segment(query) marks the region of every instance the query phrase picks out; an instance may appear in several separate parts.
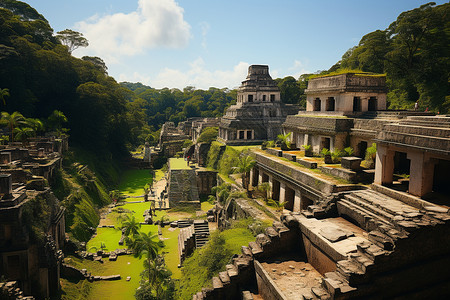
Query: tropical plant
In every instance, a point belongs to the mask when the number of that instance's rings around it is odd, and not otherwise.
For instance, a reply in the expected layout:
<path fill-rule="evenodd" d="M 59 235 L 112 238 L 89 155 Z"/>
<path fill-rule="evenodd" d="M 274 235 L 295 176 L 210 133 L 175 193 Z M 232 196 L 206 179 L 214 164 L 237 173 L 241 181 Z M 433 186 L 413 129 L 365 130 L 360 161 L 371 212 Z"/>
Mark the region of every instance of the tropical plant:
<path fill-rule="evenodd" d="M 290 138 L 292 134 L 292 132 L 289 132 L 285 134 L 279 134 L 277 137 L 277 141 L 280 142 L 282 151 L 283 150 L 289 150 L 291 146 L 291 143 Z"/>
<path fill-rule="evenodd" d="M 45 128 L 43 123 L 40 119 L 34 118 L 26 118 L 25 121 L 26 126 L 33 129 L 34 133 L 34 135 L 36 135 L 43 132 Z"/>
<path fill-rule="evenodd" d="M 235 168 L 234 166 L 233 169 L 236 173 L 241 173 L 242 182 L 243 188 L 247 190 L 248 192 L 249 184 L 249 178 L 250 172 L 256 163 L 256 162 L 253 158 L 253 157 L 248 154 L 241 153 L 240 157 L 239 158 L 238 164 Z"/>
<path fill-rule="evenodd" d="M 167 268 L 162 257 L 158 256 L 156 259 L 149 261 L 144 261 L 144 266 L 145 268 L 141 275 L 144 278 L 148 278 L 148 280 L 142 280 L 141 282 L 140 289 L 144 289 L 141 291 L 136 291 L 136 299 L 148 300 L 149 299 L 159 299 L 166 300 L 173 299 L 173 288 L 174 286 L 171 277 L 172 274 Z"/>
<path fill-rule="evenodd" d="M 331 153 L 329 149 L 325 148 L 324 147 L 321 151 L 321 155 L 324 157 L 331 155 Z"/>
<path fill-rule="evenodd" d="M 213 187 L 211 190 L 212 193 L 215 194 L 219 203 L 224 203 L 227 198 L 229 197 L 231 190 L 231 185 L 227 183 L 222 183 L 221 185 Z"/>
<path fill-rule="evenodd" d="M 60 132 L 62 129 L 63 124 L 68 122 L 68 120 L 64 113 L 58 110 L 54 110 L 50 116 L 48 117 L 47 121 L 50 128 L 58 132 Z"/>
<path fill-rule="evenodd" d="M 286 202 L 285 201 L 281 202 L 273 200 L 274 199 L 269 199 L 268 202 L 268 204 L 275 207 L 276 211 L 283 211 L 284 207 L 286 204 Z"/>
<path fill-rule="evenodd" d="M 354 149 L 351 147 L 347 147 L 344 149 L 345 155 L 346 156 L 353 156 L 354 152 Z"/>
<path fill-rule="evenodd" d="M 109 193 L 109 197 L 110 197 L 112 202 L 115 203 L 117 203 L 118 202 L 120 198 L 120 194 L 119 190 L 111 190 Z"/>
<path fill-rule="evenodd" d="M 15 138 L 16 139 L 23 142 L 26 142 L 28 138 L 34 136 L 34 132 L 35 132 L 32 128 L 26 127 L 20 128 L 22 127 L 15 127 L 13 131 Z"/>
<path fill-rule="evenodd" d="M 11 141 L 14 141 L 14 137 L 15 135 L 14 130 L 16 127 L 25 123 L 25 118 L 20 112 L 16 111 L 11 114 L 7 112 L 2 112 L 0 122 L 5 125 L 9 128 L 10 132 Z"/>
<path fill-rule="evenodd" d="M 338 163 L 340 162 L 340 158 L 341 158 L 343 154 L 342 151 L 336 148 L 335 148 L 331 154 L 332 162 L 334 163 Z"/>
<path fill-rule="evenodd" d="M 135 218 L 134 216 L 126 215 L 125 219 L 122 223 L 122 224 L 121 228 L 124 235 L 129 239 L 130 239 L 130 236 L 134 236 L 139 234 L 141 225 Z"/>
<path fill-rule="evenodd" d="M 140 258 L 145 257 L 148 264 L 158 256 L 158 252 L 163 245 L 162 241 L 158 240 L 158 234 L 152 235 L 150 231 L 148 234 L 140 231 L 136 234 L 134 234 L 132 239 L 126 239 L 126 243 L 129 249 L 133 250 L 134 256 Z M 150 276 L 149 279 L 150 282 Z"/>
<path fill-rule="evenodd" d="M 6 88 L 1 89 L 0 87 L 0 98 L 2 101 L 4 106 L 6 106 L 6 102 L 5 97 L 9 97 L 10 96 L 9 91 L 9 90 L 10 89 Z"/>
<path fill-rule="evenodd" d="M 99 247 L 93 246 L 88 249 L 90 250 L 94 250 L 96 252 L 100 250 L 103 251 L 107 250 L 107 248 L 104 242 L 102 241 L 100 241 L 100 245 Z"/>
<path fill-rule="evenodd" d="M 267 203 L 268 200 L 270 195 L 271 189 L 271 184 L 270 186 L 269 182 L 264 182 L 258 185 L 258 189 L 263 195 L 264 201 Z"/>

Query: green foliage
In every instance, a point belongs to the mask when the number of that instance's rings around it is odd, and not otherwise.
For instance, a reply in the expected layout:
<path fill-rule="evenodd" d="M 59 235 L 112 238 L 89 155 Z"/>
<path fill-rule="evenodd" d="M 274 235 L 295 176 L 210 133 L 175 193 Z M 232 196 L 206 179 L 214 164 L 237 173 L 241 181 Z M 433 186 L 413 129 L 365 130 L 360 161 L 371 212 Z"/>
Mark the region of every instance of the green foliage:
<path fill-rule="evenodd" d="M 218 166 L 219 159 L 220 153 L 220 149 L 222 144 L 218 142 L 212 142 L 210 149 L 207 156 L 207 167 L 213 169 L 217 170 Z"/>
<path fill-rule="evenodd" d="M 271 191 L 271 187 L 269 183 L 270 182 L 263 182 L 259 184 L 257 188 L 262 194 L 265 202 L 267 202 L 270 196 Z"/>
<path fill-rule="evenodd" d="M 197 138 L 197 143 L 210 143 L 216 140 L 216 139 L 218 135 L 218 127 L 207 127 L 203 129 L 198 139 Z"/>
<path fill-rule="evenodd" d="M 301 146 L 303 147 L 305 151 L 310 151 L 312 146 L 307 144 Z"/>
<path fill-rule="evenodd" d="M 44 236 L 47 232 L 50 225 L 51 219 L 52 208 L 55 203 L 52 203 L 51 197 L 45 197 L 40 195 L 32 198 L 24 204 L 22 214 L 22 218 L 26 220 L 25 225 L 27 228 L 30 235 L 31 240 L 35 242 L 42 242 Z"/>
<path fill-rule="evenodd" d="M 324 157 L 328 155 L 331 155 L 331 153 L 329 149 L 325 148 L 324 147 L 321 151 L 321 155 Z"/>
<path fill-rule="evenodd" d="M 388 105 L 389 109 L 411 109 L 418 99 L 420 111 L 427 109 L 442 113 L 448 113 L 450 108 L 446 103 L 446 98 L 449 94 L 450 44 L 450 24 L 447 19 L 450 12 L 450 4 L 446 3 L 438 6 L 431 2 L 412 10 L 401 13 L 395 21 L 385 30 L 377 30 L 367 34 L 363 37 L 357 46 L 350 49 L 342 56 L 342 60 L 331 68 L 342 72 L 345 68 L 358 69 L 366 72 L 387 73 L 387 84 L 389 92 L 387 96 Z"/>
<path fill-rule="evenodd" d="M 283 211 L 284 207 L 286 204 L 285 200 L 284 202 L 276 201 L 272 199 L 269 199 L 268 201 L 268 205 L 275 207 L 276 211 L 280 212 Z"/>
<path fill-rule="evenodd" d="M 345 155 L 346 156 L 353 156 L 354 152 L 354 149 L 351 147 L 347 147 L 344 149 Z"/>
<path fill-rule="evenodd" d="M 182 271 L 183 276 L 177 288 L 177 299 L 192 299 L 193 294 L 201 290 L 202 287 L 206 287 L 211 285 L 211 278 L 216 275 L 221 271 L 225 270 L 225 266 L 229 263 L 232 255 L 236 253 L 240 253 L 240 247 L 255 239 L 249 229 L 245 228 L 231 228 L 222 232 L 216 231 L 211 234 L 209 242 L 202 248 L 194 251 L 194 254 L 186 259 Z"/>
<path fill-rule="evenodd" d="M 376 147 L 376 143 L 373 143 L 372 146 L 367 148 L 366 151 L 365 159 L 367 160 L 370 159 L 374 160 L 375 158 L 377 148 Z"/>
<path fill-rule="evenodd" d="M 335 148 L 333 152 L 331 154 L 332 159 L 333 163 L 338 163 L 340 162 L 340 158 L 343 156 L 343 152 L 340 150 L 336 148 Z"/>
<path fill-rule="evenodd" d="M 281 149 L 284 150 L 289 150 L 291 146 L 290 138 L 292 134 L 292 132 L 289 132 L 285 134 L 279 134 L 277 137 L 277 142 L 280 142 L 281 144 Z"/>
<path fill-rule="evenodd" d="M 193 143 L 192 140 L 188 139 L 187 139 L 185 140 L 184 141 L 182 147 L 182 148 L 186 148 L 190 147 Z"/>

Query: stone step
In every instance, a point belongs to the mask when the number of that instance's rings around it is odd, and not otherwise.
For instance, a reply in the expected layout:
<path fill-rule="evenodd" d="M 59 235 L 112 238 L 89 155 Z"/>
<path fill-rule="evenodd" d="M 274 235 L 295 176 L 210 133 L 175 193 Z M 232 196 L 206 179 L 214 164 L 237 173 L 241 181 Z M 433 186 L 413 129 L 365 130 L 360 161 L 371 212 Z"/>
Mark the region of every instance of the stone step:
<path fill-rule="evenodd" d="M 365 272 L 364 271 L 359 264 L 356 263 L 350 260 L 342 260 L 337 262 L 337 265 L 336 272 L 340 273 L 349 283 L 355 282 L 355 281 L 359 283 L 361 282 L 360 278 L 364 276 Z"/>
<path fill-rule="evenodd" d="M 348 284 L 348 282 L 340 273 L 335 271 L 336 272 L 329 272 L 324 274 L 324 277 L 322 283 L 323 287 L 332 295 L 334 295 L 334 297 L 344 294 L 349 293 L 356 290 L 356 288 L 352 287 Z"/>
<path fill-rule="evenodd" d="M 372 270 L 375 265 L 373 260 L 365 254 L 363 252 L 357 251 L 356 253 L 352 253 L 349 255 L 352 261 L 353 261 L 358 264 L 359 264 L 360 268 L 365 272 L 368 272 Z"/>
<path fill-rule="evenodd" d="M 370 259 L 376 264 L 377 264 L 379 260 L 387 254 L 389 253 L 389 252 L 374 244 L 369 242 L 367 242 L 363 243 L 357 244 L 357 250 L 365 255 Z"/>
<path fill-rule="evenodd" d="M 311 290 L 312 293 L 316 300 L 317 299 L 325 300 L 327 299 L 331 299 L 331 296 L 324 288 L 320 287 L 312 287 Z"/>
<path fill-rule="evenodd" d="M 394 243 L 393 239 L 389 236 L 384 234 L 379 231 L 375 230 L 368 232 L 368 237 L 369 241 L 370 241 L 382 249 L 389 251 L 392 251 L 394 247 Z"/>
<path fill-rule="evenodd" d="M 374 203 L 369 202 L 364 198 L 360 197 L 360 194 L 356 193 L 352 193 L 352 194 L 345 195 L 345 199 L 346 199 L 353 203 L 378 216 L 388 223 L 392 222 L 395 215 L 391 213 L 379 208 L 375 205 L 372 204 Z"/>
<path fill-rule="evenodd" d="M 368 231 L 378 228 L 381 225 L 385 225 L 390 226 L 391 223 L 378 215 L 369 211 L 346 199 L 340 199 L 337 203 L 338 212 L 342 210 L 341 206 L 345 207 L 351 212 L 358 216 L 352 215 L 348 215 L 361 224 L 362 228 Z M 348 214 L 348 212 L 344 214 Z"/>
<path fill-rule="evenodd" d="M 234 264 L 227 264 L 226 267 L 227 272 L 229 277 L 232 278 L 237 276 L 238 274 L 238 270 Z"/>

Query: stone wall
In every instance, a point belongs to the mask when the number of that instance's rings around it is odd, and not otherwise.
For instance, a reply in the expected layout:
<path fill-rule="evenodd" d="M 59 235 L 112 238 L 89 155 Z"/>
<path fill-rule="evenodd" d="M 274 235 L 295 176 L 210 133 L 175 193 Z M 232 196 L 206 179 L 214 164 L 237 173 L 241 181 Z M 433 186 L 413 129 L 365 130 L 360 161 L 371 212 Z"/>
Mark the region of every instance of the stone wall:
<path fill-rule="evenodd" d="M 193 205 L 196 207 L 200 207 L 199 195 L 195 171 L 192 169 L 187 169 L 183 170 L 169 170 L 169 184 L 168 195 L 170 203 L 170 207 L 175 207 L 179 205 Z"/>

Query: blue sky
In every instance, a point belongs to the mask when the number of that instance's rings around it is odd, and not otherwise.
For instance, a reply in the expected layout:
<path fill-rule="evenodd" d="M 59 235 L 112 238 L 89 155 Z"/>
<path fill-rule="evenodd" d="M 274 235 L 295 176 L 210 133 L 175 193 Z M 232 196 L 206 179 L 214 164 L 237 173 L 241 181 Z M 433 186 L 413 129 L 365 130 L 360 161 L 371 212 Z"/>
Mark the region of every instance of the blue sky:
<path fill-rule="evenodd" d="M 189 85 L 204 89 L 211 86 L 235 88 L 246 78 L 248 64 L 267 64 L 273 78 L 299 75 L 327 69 L 339 60 L 346 50 L 358 44 L 362 36 L 375 30 L 387 28 L 401 12 L 413 9 L 430 1 L 408 0 L 281 0 L 275 1 L 259 0 L 111 0 L 29 0 L 26 2 L 38 10 L 49 21 L 55 32 L 69 28 L 82 32 L 90 43 L 89 47 L 76 50 L 73 54 L 78 57 L 86 55 L 101 57 L 107 64 L 109 74 L 119 81 L 141 82 L 156 88 L 182 88 Z M 439 5 L 447 1 L 434 1 Z"/>

